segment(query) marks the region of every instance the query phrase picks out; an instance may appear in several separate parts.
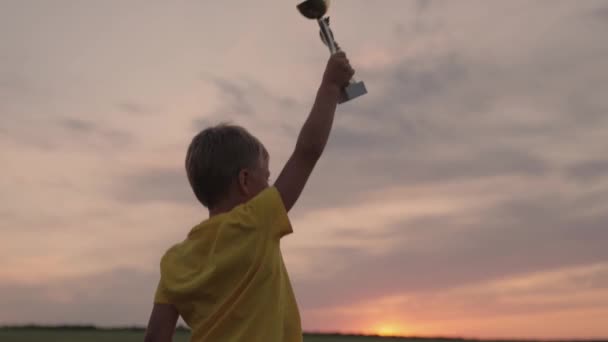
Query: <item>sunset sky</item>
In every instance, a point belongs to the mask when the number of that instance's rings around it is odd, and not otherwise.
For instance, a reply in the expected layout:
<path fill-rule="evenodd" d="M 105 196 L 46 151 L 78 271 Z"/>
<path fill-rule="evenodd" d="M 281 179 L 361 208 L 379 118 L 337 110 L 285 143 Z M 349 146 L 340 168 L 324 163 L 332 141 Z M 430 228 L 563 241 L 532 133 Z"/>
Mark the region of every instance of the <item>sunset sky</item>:
<path fill-rule="evenodd" d="M 301 310 L 305 330 L 395 334 L 562 338 L 608 337 L 608 30 L 608 1 L 478 1 L 334 0 L 330 10 L 333 32 L 370 94 L 339 107 L 329 145 L 291 216 L 295 233 L 282 240 L 283 252 Z M 162 253 L 208 215 L 189 189 L 183 165 L 187 145 L 198 130 L 224 120 L 245 126 L 265 143 L 271 155 L 271 172 L 276 175 L 292 150 L 299 129 L 309 111 L 329 53 L 319 39 L 317 24 L 300 16 L 294 0 L 225 1 L 66 1 L 0 0 L 0 324 L 90 323 L 105 326 L 147 323 Z"/>

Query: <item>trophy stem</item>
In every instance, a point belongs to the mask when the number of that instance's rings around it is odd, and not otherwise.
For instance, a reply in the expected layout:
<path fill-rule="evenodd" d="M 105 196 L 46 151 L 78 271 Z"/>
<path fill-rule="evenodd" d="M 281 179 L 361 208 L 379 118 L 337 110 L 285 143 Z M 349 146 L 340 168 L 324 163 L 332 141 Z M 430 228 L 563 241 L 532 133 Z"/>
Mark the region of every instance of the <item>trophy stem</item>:
<path fill-rule="evenodd" d="M 324 18 L 317 19 L 317 20 L 321 30 L 321 34 L 322 34 L 326 43 L 329 48 L 331 54 L 337 53 L 338 49 L 332 35 L 332 34 L 328 24 Z"/>
<path fill-rule="evenodd" d="M 333 55 L 342 50 L 335 41 L 333 37 L 333 33 L 329 27 L 329 17 L 323 18 L 327 11 L 329 0 L 306 0 L 297 6 L 298 9 L 302 15 L 309 19 L 316 19 L 320 28 L 320 34 L 323 41 L 329 48 L 331 55 Z M 367 89 L 363 81 L 357 81 L 352 77 L 348 84 L 341 91 L 338 102 L 340 104 L 347 102 L 363 95 L 367 94 Z"/>

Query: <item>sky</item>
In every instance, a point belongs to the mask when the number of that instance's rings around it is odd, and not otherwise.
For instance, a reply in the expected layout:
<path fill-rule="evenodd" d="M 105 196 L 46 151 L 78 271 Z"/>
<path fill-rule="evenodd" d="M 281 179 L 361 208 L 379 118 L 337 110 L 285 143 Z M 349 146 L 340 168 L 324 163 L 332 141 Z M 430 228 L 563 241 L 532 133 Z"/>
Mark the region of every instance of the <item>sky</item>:
<path fill-rule="evenodd" d="M 330 9 L 333 33 L 370 93 L 339 107 L 330 141 L 297 206 L 290 213 L 295 232 L 282 241 L 282 250 L 292 280 L 306 330 L 437 336 L 563 338 L 608 337 L 608 120 L 608 0 L 478 1 L 334 0 Z M 271 172 L 276 176 L 292 150 L 299 130 L 310 109 L 329 53 L 320 40 L 316 23 L 298 15 L 295 1 L 67 1 L 0 0 L 0 323 L 145 325 L 149 316 L 162 253 L 208 215 L 189 189 L 183 164 L 188 143 L 199 130 L 224 120 L 241 124 L 263 141 L 271 155 Z"/>

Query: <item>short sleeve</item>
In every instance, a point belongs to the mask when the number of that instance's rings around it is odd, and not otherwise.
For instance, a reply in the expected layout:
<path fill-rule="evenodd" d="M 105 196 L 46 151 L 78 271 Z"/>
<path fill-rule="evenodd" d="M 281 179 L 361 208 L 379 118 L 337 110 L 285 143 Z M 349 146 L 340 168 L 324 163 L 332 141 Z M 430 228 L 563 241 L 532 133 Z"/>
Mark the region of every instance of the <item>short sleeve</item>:
<path fill-rule="evenodd" d="M 255 225 L 260 229 L 268 229 L 273 236 L 279 239 L 289 234 L 293 233 L 292 225 L 288 217 L 287 212 L 279 192 L 274 185 L 263 190 L 259 194 L 243 205 L 241 214 L 246 215 L 249 221 Z"/>
<path fill-rule="evenodd" d="M 171 303 L 165 290 L 160 281 L 159 281 L 155 294 L 154 299 L 154 303 L 159 304 L 171 304 Z"/>

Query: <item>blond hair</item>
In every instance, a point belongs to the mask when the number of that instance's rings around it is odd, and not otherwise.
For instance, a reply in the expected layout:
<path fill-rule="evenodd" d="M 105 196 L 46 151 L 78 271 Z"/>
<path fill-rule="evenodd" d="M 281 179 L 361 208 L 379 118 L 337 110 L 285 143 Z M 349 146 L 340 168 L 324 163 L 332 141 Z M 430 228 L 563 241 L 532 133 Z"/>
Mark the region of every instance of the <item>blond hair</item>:
<path fill-rule="evenodd" d="M 214 207 L 227 193 L 231 184 L 236 178 L 242 169 L 255 166 L 259 161 L 261 153 L 267 153 L 260 141 L 252 135 L 243 127 L 226 123 L 222 123 L 203 130 L 193 138 L 187 151 L 185 166 L 189 182 L 196 197 L 204 206 L 210 209 Z"/>

